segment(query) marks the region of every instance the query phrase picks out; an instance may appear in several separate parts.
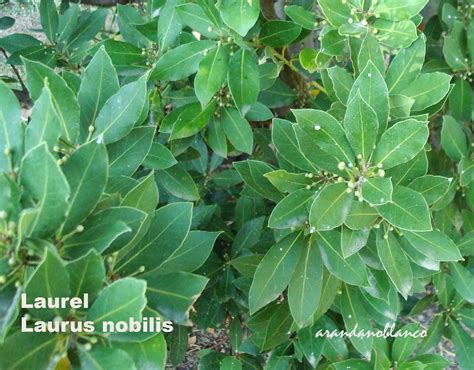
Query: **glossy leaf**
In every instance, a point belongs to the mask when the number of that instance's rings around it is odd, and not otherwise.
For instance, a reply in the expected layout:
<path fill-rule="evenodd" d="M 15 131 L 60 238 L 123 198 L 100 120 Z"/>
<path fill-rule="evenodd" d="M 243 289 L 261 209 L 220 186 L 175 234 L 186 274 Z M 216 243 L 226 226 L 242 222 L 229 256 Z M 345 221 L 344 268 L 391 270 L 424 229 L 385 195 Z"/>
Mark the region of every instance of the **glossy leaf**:
<path fill-rule="evenodd" d="M 353 195 L 347 192 L 347 184 L 341 183 L 324 186 L 317 194 L 310 208 L 309 221 L 310 225 L 316 230 L 329 230 L 341 225 L 345 220 L 350 210 L 352 196 Z"/>
<path fill-rule="evenodd" d="M 278 297 L 278 296 L 287 286 L 291 280 L 291 276 L 298 263 L 304 243 L 304 238 L 301 234 L 291 234 L 272 246 L 260 263 L 255 273 L 249 293 L 249 308 L 251 313 L 254 313 Z"/>

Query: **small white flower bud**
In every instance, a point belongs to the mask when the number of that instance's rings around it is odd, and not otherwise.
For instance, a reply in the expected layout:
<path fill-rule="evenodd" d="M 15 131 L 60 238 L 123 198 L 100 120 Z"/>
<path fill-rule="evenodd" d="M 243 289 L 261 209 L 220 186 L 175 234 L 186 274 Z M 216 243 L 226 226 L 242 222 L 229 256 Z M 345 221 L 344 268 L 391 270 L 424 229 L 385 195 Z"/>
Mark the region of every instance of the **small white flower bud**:
<path fill-rule="evenodd" d="M 82 225 L 78 225 L 76 228 L 76 232 L 81 233 L 83 230 L 84 232 L 84 226 Z"/>
<path fill-rule="evenodd" d="M 378 175 L 381 177 L 384 177 L 385 175 L 385 171 L 383 169 L 379 169 L 378 171 Z"/>
<path fill-rule="evenodd" d="M 338 169 L 342 171 L 343 170 L 346 168 L 346 164 L 343 162 L 339 162 L 338 165 Z"/>

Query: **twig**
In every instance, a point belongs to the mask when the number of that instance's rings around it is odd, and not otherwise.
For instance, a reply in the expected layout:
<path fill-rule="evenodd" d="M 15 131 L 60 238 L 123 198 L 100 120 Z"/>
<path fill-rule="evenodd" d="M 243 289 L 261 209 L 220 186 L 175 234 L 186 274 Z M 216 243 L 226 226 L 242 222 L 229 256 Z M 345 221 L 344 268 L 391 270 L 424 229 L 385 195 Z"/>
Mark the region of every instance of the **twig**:
<path fill-rule="evenodd" d="M 9 64 L 12 69 L 17 77 L 22 88 L 22 91 L 26 93 L 27 89 L 23 81 L 19 72 L 16 67 L 12 64 Z M 3 48 L 0 48 L 0 50 L 4 56 L 7 62 L 8 59 L 8 56 L 6 52 Z"/>

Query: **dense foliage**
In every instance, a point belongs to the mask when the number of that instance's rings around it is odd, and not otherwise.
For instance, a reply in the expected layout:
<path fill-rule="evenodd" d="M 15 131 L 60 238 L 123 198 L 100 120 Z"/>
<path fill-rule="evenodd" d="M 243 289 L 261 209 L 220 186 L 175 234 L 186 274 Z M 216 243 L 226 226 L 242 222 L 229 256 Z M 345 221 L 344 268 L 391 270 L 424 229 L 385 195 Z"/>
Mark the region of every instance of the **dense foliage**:
<path fill-rule="evenodd" d="M 200 354 L 201 369 L 445 369 L 451 362 L 434 352 L 443 337 L 452 340 L 457 362 L 463 370 L 472 368 L 474 313 L 474 160 L 472 151 L 474 24 L 471 20 L 474 8 L 468 0 L 439 0 L 424 19 L 420 14 L 429 0 L 298 0 L 282 2 L 247 0 L 156 0 L 141 4 L 94 9 L 64 2 L 58 8 L 53 0 L 42 0 L 39 7 L 44 41 L 19 32 L 0 38 L 0 47 L 19 79 L 5 78 L 0 87 L 0 369 L 88 368 L 164 369 L 166 361 L 176 366 L 184 359 L 190 327 L 228 329 L 232 353 L 203 350 Z M 76 333 L 71 326 L 66 333 L 21 333 L 21 316 L 33 327 L 40 321 L 68 322 L 159 318 L 175 323 L 171 333 Z M 413 317 L 429 308 L 436 311 L 425 338 L 316 338 L 317 330 L 383 329 L 386 324 L 412 332 L 422 329 Z M 29 297 L 69 297 L 88 293 L 92 300 L 89 310 L 19 309 L 20 294 L 26 292 Z M 24 97 L 27 91 L 34 105 L 26 120 L 15 95 Z M 1 17 L 0 26 L 7 29 L 14 21 Z"/>

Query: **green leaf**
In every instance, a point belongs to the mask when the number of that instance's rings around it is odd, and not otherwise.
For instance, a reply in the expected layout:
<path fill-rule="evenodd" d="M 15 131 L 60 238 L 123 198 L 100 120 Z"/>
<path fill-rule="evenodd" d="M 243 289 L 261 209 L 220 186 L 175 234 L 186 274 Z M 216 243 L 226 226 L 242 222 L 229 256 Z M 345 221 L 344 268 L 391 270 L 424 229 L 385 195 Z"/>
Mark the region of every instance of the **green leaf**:
<path fill-rule="evenodd" d="M 375 207 L 378 213 L 388 222 L 395 226 L 405 230 L 423 232 L 432 230 L 429 208 L 426 202 L 422 195 L 415 191 L 405 187 L 395 185 L 392 196 L 392 202 Z"/>
<path fill-rule="evenodd" d="M 201 109 L 199 104 L 193 104 L 188 107 L 189 110 L 183 111 L 173 125 L 170 140 L 180 139 L 189 137 L 197 133 L 206 126 L 211 119 L 216 107 L 216 101 L 211 101 L 206 106 Z M 198 111 L 188 118 L 188 114 L 196 110 Z"/>
<path fill-rule="evenodd" d="M 7 338 L 3 346 L 0 346 L 0 366 L 5 369 L 18 370 L 39 368 L 47 368 L 53 356 L 56 351 L 56 347 L 59 339 L 57 335 L 52 335 L 48 333 L 29 333 L 17 332 Z"/>
<path fill-rule="evenodd" d="M 47 83 L 51 93 L 52 102 L 60 120 L 62 136 L 71 144 L 75 143 L 79 133 L 80 109 L 73 91 L 69 88 L 64 80 L 50 68 L 38 62 L 35 62 L 27 59 L 23 59 L 27 77 L 26 81 L 29 92 L 33 100 L 38 100 L 45 85 Z"/>
<path fill-rule="evenodd" d="M 126 194 L 121 203 L 121 206 L 130 207 L 136 208 L 147 213 L 150 216 L 152 216 L 157 205 L 159 200 L 159 194 L 158 189 L 156 183 L 154 179 L 154 174 L 152 170 L 148 175 L 141 179 L 139 183 Z"/>
<path fill-rule="evenodd" d="M 449 97 L 449 105 L 451 112 L 452 116 L 457 120 L 468 121 L 471 117 L 472 112 L 473 96 L 473 92 L 471 87 L 468 82 L 463 79 L 457 79 L 455 83 L 454 87 Z"/>
<path fill-rule="evenodd" d="M 193 179 L 187 171 L 183 167 L 180 163 L 176 165 L 171 167 L 163 170 L 156 171 L 156 178 L 159 184 L 160 184 L 170 193 L 179 198 L 186 200 L 192 201 L 196 200 L 200 198 L 198 190 L 196 185 Z"/>
<path fill-rule="evenodd" d="M 244 116 L 249 110 L 251 105 L 256 102 L 260 89 L 260 83 L 257 57 L 254 52 L 244 49 L 239 49 L 230 59 L 228 75 L 228 86 L 235 104 Z"/>
<path fill-rule="evenodd" d="M 131 273 L 144 267 L 147 272 L 153 269 L 173 255 L 187 237 L 190 229 L 192 216 L 192 204 L 184 202 L 171 203 L 155 211 L 148 231 L 141 241 L 121 260 L 117 267 L 117 271 L 121 270 L 125 268 L 125 271 Z"/>
<path fill-rule="evenodd" d="M 28 195 L 37 202 L 35 207 L 38 211 L 33 221 L 29 226 L 28 235 L 39 237 L 45 237 L 50 235 L 55 232 L 64 220 L 68 206 L 67 200 L 70 194 L 70 189 L 65 177 L 55 160 L 48 150 L 45 142 L 39 145 L 28 152 L 23 159 L 20 170 L 19 180 Z"/>
<path fill-rule="evenodd" d="M 384 74 L 385 70 L 385 66 L 383 54 L 379 44 L 375 36 L 369 33 L 368 32 L 362 43 L 358 57 L 358 70 L 364 70 L 370 60 L 375 65 L 381 74 Z"/>
<path fill-rule="evenodd" d="M 323 12 L 325 17 L 332 25 L 337 27 L 342 25 L 348 22 L 348 19 L 352 17 L 351 10 L 348 3 L 343 0 L 317 0 Z"/>
<path fill-rule="evenodd" d="M 410 188 L 418 192 L 424 196 L 428 204 L 431 205 L 435 203 L 443 197 L 447 193 L 453 178 L 448 178 L 440 176 L 426 175 L 425 176 L 419 177 L 413 180 L 409 185 Z"/>
<path fill-rule="evenodd" d="M 444 39 L 443 48 L 443 54 L 445 59 L 447 63 L 452 69 L 457 70 L 463 70 L 469 68 L 468 60 L 465 56 L 463 49 L 464 46 L 461 44 L 460 40 L 452 35 L 446 35 Z"/>
<path fill-rule="evenodd" d="M 313 316 L 318 306 L 320 298 L 322 286 L 323 268 L 322 260 L 316 244 L 311 237 L 304 245 L 300 258 L 289 284 L 288 291 L 288 299 L 290 310 L 295 321 L 299 327 L 303 327 Z"/>
<path fill-rule="evenodd" d="M 447 74 L 439 72 L 435 72 L 431 73 L 423 73 L 409 84 L 404 86 L 406 87 L 400 90 L 401 94 L 406 96 L 415 100 L 412 110 L 416 111 L 420 111 L 429 107 L 439 102 L 448 94 L 450 87 L 451 76 Z"/>
<path fill-rule="evenodd" d="M 227 158 L 227 141 L 223 126 L 223 121 L 222 117 L 218 118 L 214 116 L 207 127 L 207 135 L 208 143 L 210 147 L 214 152 L 214 153 L 223 158 Z"/>
<path fill-rule="evenodd" d="M 87 319 L 94 322 L 97 332 L 101 333 L 104 332 L 102 325 L 104 321 L 111 321 L 113 322 L 124 321 L 128 322 L 130 318 L 140 321 L 142 316 L 142 312 L 146 305 L 146 299 L 145 294 L 147 287 L 146 281 L 128 277 L 116 281 L 101 290 L 96 299 L 88 311 Z M 110 337 L 120 336 L 120 333 L 112 333 Z"/>
<path fill-rule="evenodd" d="M 262 25 L 259 36 L 259 40 L 262 44 L 273 47 L 281 47 L 286 46 L 292 43 L 299 35 L 301 31 L 301 26 L 295 23 L 289 21 L 279 20 L 269 20 Z"/>
<path fill-rule="evenodd" d="M 379 0 L 376 5 L 374 11 L 379 14 L 382 18 L 391 20 L 395 21 L 399 21 L 407 19 L 410 19 L 418 14 L 425 6 L 428 2 L 428 0 Z"/>
<path fill-rule="evenodd" d="M 23 154 L 23 127 L 21 123 L 21 114 L 19 102 L 9 87 L 0 80 L 0 148 L 4 148 L 0 152 L 0 171 L 4 172 L 8 172 L 12 170 L 9 156 L 6 155 L 5 150 L 6 148 L 10 148 L 12 152 L 13 165 L 19 162 Z"/>
<path fill-rule="evenodd" d="M 444 331 L 444 321 L 446 318 L 442 315 L 436 315 L 433 319 L 428 329 L 426 337 L 422 341 L 419 347 L 417 352 L 420 354 L 427 353 L 431 351 L 438 346 Z"/>
<path fill-rule="evenodd" d="M 15 23 L 15 19 L 13 17 L 7 16 L 2 16 L 0 19 L 0 30 L 2 30 L 2 31 L 12 27 Z"/>
<path fill-rule="evenodd" d="M 415 179 L 426 174 L 428 169 L 428 162 L 427 155 L 425 150 L 421 150 L 413 159 L 403 164 L 394 167 L 386 171 L 386 176 L 391 177 L 394 185 L 406 185 Z"/>
<path fill-rule="evenodd" d="M 79 6 L 76 4 L 72 4 L 69 8 L 62 13 L 58 23 L 58 43 L 66 43 L 74 31 L 76 27 L 79 20 L 79 16 L 80 10 Z"/>
<path fill-rule="evenodd" d="M 458 172 L 460 175 L 459 183 L 462 187 L 466 187 L 469 184 L 474 181 L 474 161 L 470 160 L 466 157 L 465 157 L 463 158 L 462 158 L 458 165 Z"/>
<path fill-rule="evenodd" d="M 334 66 L 327 69 L 328 74 L 333 86 L 335 94 L 340 101 L 344 104 L 347 104 L 352 87 L 354 83 L 354 80 L 351 73 L 350 73 L 343 68 L 338 66 Z"/>
<path fill-rule="evenodd" d="M 358 155 L 362 155 L 362 159 L 368 161 L 375 145 L 378 131 L 378 120 L 377 115 L 373 109 L 366 103 L 358 91 L 353 99 L 349 102 L 344 119 L 344 125 L 346 136 L 354 152 Z"/>
<path fill-rule="evenodd" d="M 63 171 L 71 190 L 69 200 L 69 210 L 62 231 L 67 234 L 82 221 L 92 212 L 99 201 L 104 191 L 107 182 L 108 172 L 108 160 L 105 145 L 92 142 L 78 148 L 71 156 L 63 166 Z"/>
<path fill-rule="evenodd" d="M 151 338 L 141 342 L 135 343 L 114 343 L 113 346 L 126 352 L 133 360 L 137 369 L 158 370 L 164 369 L 165 367 L 167 356 L 167 348 L 165 339 L 163 334 L 159 333 Z M 115 367 L 125 366 L 121 361 Z"/>
<path fill-rule="evenodd" d="M 277 170 L 265 174 L 265 176 L 277 189 L 283 193 L 289 193 L 293 192 L 297 190 L 303 189 L 311 185 L 313 181 L 312 178 L 307 177 L 306 174 L 298 173 L 290 173 L 284 170 Z"/>
<path fill-rule="evenodd" d="M 251 154 L 253 150 L 253 135 L 252 128 L 248 122 L 243 118 L 238 110 L 234 108 L 224 108 L 222 115 L 223 115 L 221 123 L 228 140 L 237 150 L 247 153 Z"/>
<path fill-rule="evenodd" d="M 254 275 L 257 268 L 263 257 L 263 255 L 259 254 L 252 254 L 254 255 L 242 256 L 234 259 L 229 262 L 242 276 L 252 278 Z"/>
<path fill-rule="evenodd" d="M 426 50 L 426 42 L 424 36 L 420 36 L 409 48 L 403 49 L 395 56 L 388 69 L 386 77 L 386 80 L 390 94 L 397 94 L 404 90 L 407 85 L 416 79 L 419 75 L 424 62 Z"/>
<path fill-rule="evenodd" d="M 295 92 L 285 83 L 281 79 L 277 79 L 273 85 L 269 88 L 263 91 L 261 91 L 258 97 L 258 101 L 266 106 L 271 109 L 284 107 L 292 104 L 296 100 L 297 96 Z"/>
<path fill-rule="evenodd" d="M 411 20 L 393 21 L 383 19 L 379 19 L 374 22 L 373 26 L 377 31 L 377 39 L 383 44 L 390 48 L 402 49 L 407 48 L 417 39 L 417 29 L 415 24 Z"/>
<path fill-rule="evenodd" d="M 381 262 L 390 279 L 396 287 L 398 292 L 406 299 L 412 288 L 413 282 L 413 274 L 408 260 L 400 245 L 394 235 L 390 232 L 384 234 L 385 232 L 381 230 L 378 231 L 376 240 L 377 252 Z"/>
<path fill-rule="evenodd" d="M 188 318 L 190 309 L 193 304 L 201 294 L 209 280 L 205 277 L 185 272 L 178 272 L 164 275 L 150 276 L 146 278 L 147 282 L 147 297 L 149 306 L 177 324 L 184 325 L 189 325 Z"/>
<path fill-rule="evenodd" d="M 472 364 L 472 354 L 474 350 L 474 342 L 469 334 L 464 331 L 460 325 L 455 321 L 451 318 L 448 319 L 449 328 L 449 332 L 454 345 L 454 349 L 456 354 L 456 359 L 462 369 L 469 369 Z"/>
<path fill-rule="evenodd" d="M 157 267 L 152 269 L 153 273 L 163 274 L 181 271 L 188 272 L 192 272 L 199 268 L 208 258 L 212 250 L 216 240 L 220 233 L 221 232 L 191 231 L 183 242 L 168 256 L 155 265 Z"/>
<path fill-rule="evenodd" d="M 273 171 L 273 168 L 264 162 L 252 160 L 245 160 L 247 161 L 233 162 L 234 166 L 244 181 L 249 186 L 259 194 L 264 197 L 272 200 L 276 202 L 280 201 L 283 197 L 281 193 L 271 184 L 265 176 L 265 174 Z"/>
<path fill-rule="evenodd" d="M 148 126 L 140 126 L 135 128 L 123 138 L 107 146 L 107 151 L 109 159 L 109 176 L 130 176 L 135 172 L 145 159 L 147 156 L 151 147 L 155 128 Z"/>
<path fill-rule="evenodd" d="M 349 332 L 354 329 L 359 330 L 369 331 L 373 330 L 369 319 L 369 315 L 364 308 L 363 301 L 358 288 L 344 284 L 343 293 L 341 297 L 340 307 L 346 330 Z M 352 336 L 350 339 L 355 348 L 366 358 L 370 359 L 371 356 L 373 337 L 360 337 Z"/>
<path fill-rule="evenodd" d="M 44 255 L 40 263 L 26 283 L 25 286 L 25 292 L 27 296 L 28 303 L 33 303 L 36 297 L 49 298 L 53 298 L 70 297 L 69 275 L 63 262 L 52 246 L 45 247 Z M 45 320 L 51 319 L 56 316 L 66 318 L 67 312 L 67 308 L 30 308 L 29 310 L 33 316 Z"/>
<path fill-rule="evenodd" d="M 457 261 L 463 259 L 455 243 L 447 236 L 443 233 L 437 230 L 434 230 L 429 232 L 406 232 L 404 235 L 412 246 L 424 255 L 436 261 Z"/>
<path fill-rule="evenodd" d="M 352 230 L 348 228 L 342 228 L 341 237 L 341 246 L 342 254 L 344 258 L 348 258 L 356 253 L 366 245 L 368 240 L 370 229 L 356 230 Z"/>
<path fill-rule="evenodd" d="M 344 55 L 345 49 L 347 45 L 347 38 L 339 34 L 338 30 L 330 30 L 322 35 L 321 45 L 324 52 L 331 55 L 340 56 Z M 334 66 L 333 68 L 338 68 L 340 67 Z"/>
<path fill-rule="evenodd" d="M 216 38 L 221 32 L 217 25 L 210 20 L 206 14 L 204 10 L 200 5 L 191 3 L 184 3 L 176 6 L 177 11 L 181 20 L 183 24 L 196 31 L 202 35 L 208 38 Z"/>
<path fill-rule="evenodd" d="M 175 165 L 177 161 L 172 154 L 169 149 L 162 144 L 158 142 L 153 142 L 151 146 L 150 150 L 143 163 L 143 166 L 151 169 L 158 170 L 166 169 L 171 167 Z"/>
<path fill-rule="evenodd" d="M 406 118 L 410 116 L 410 112 L 412 107 L 415 102 L 416 101 L 403 95 L 391 95 L 389 99 L 390 101 L 390 113 L 392 117 L 397 118 Z"/>
<path fill-rule="evenodd" d="M 119 368 L 121 367 L 133 370 L 137 369 L 131 357 L 124 350 L 106 347 L 98 346 L 89 351 L 84 349 L 80 350 L 79 355 L 81 365 L 81 369 L 88 370 L 100 370 L 110 368 Z"/>
<path fill-rule="evenodd" d="M 81 109 L 80 117 L 81 119 L 81 137 L 84 141 L 87 136 L 89 126 L 93 125 L 101 109 L 109 98 L 119 91 L 119 83 L 116 71 L 109 56 L 104 47 L 100 47 L 84 71 L 81 80 L 80 88 L 77 96 Z"/>
<path fill-rule="evenodd" d="M 52 43 L 57 40 L 58 22 L 58 14 L 54 0 L 41 0 L 39 8 L 40 14 L 40 19 L 42 28 L 48 39 Z"/>
<path fill-rule="evenodd" d="M 314 191 L 309 190 L 305 189 L 301 189 L 291 193 L 277 204 L 270 215 L 268 222 L 268 227 L 279 229 L 284 229 L 303 226 L 308 219 L 308 209 L 314 195 Z"/>
<path fill-rule="evenodd" d="M 344 259 L 341 244 L 341 236 L 339 231 L 334 230 L 332 231 L 318 233 L 319 238 L 317 238 L 318 245 L 321 253 L 322 258 L 327 269 L 338 278 L 352 285 L 364 285 L 367 281 L 367 272 L 365 264 L 359 254 L 355 254 Z"/>
<path fill-rule="evenodd" d="M 147 96 L 146 82 L 149 75 L 145 74 L 137 80 L 124 86 L 107 100 L 97 116 L 95 123 L 95 128 L 93 138 L 98 140 L 107 144 L 115 142 L 127 135 L 132 129 L 134 125 L 139 118 L 145 105 L 145 101 Z"/>
<path fill-rule="evenodd" d="M 105 278 L 105 267 L 102 258 L 95 250 L 91 250 L 88 254 L 76 260 L 71 261 L 66 265 L 66 269 L 69 276 L 71 291 L 71 295 L 74 297 L 79 297 L 87 293 L 90 300 L 93 300 L 102 287 L 102 284 Z"/>
<path fill-rule="evenodd" d="M 331 115 L 323 111 L 307 109 L 299 109 L 292 111 L 296 118 L 298 125 L 311 137 L 315 138 L 319 147 L 332 156 L 339 162 L 343 162 L 349 165 L 354 163 L 355 156 L 348 141 L 347 140 L 343 129 L 340 123 Z"/>
<path fill-rule="evenodd" d="M 285 5 L 284 10 L 286 14 L 291 20 L 305 29 L 309 30 L 313 30 L 316 26 L 316 18 L 312 11 L 307 10 L 301 6 L 295 5 Z"/>
<path fill-rule="evenodd" d="M 468 147 L 465 135 L 461 124 L 459 123 L 453 118 L 449 116 L 444 116 L 443 121 L 441 133 L 441 145 L 444 150 L 449 157 L 453 160 L 458 161 L 467 156 L 468 152 Z"/>
<path fill-rule="evenodd" d="M 301 254 L 301 251 L 304 246 L 304 238 L 301 233 L 289 235 L 271 247 L 260 263 L 255 273 L 249 293 L 249 304 L 250 314 L 254 313 L 278 297 L 290 282 L 292 273 L 296 267 Z"/>
<path fill-rule="evenodd" d="M 376 205 L 380 205 L 388 203 L 392 201 L 393 186 L 390 178 L 373 177 L 364 180 L 362 184 L 361 189 L 361 194 L 364 200 L 372 206 Z"/>
<path fill-rule="evenodd" d="M 384 131 L 387 126 L 389 108 L 388 89 L 384 79 L 376 65 L 369 59 L 366 66 L 354 83 L 351 89 L 348 101 L 354 99 L 359 92 L 364 101 L 377 113 L 379 132 L 379 136 Z"/>
<path fill-rule="evenodd" d="M 398 362 L 402 363 L 406 361 L 409 357 L 416 349 L 420 341 L 420 336 L 417 337 L 408 335 L 405 337 L 399 337 L 394 340 L 392 347 L 392 358 Z M 416 334 L 414 333 L 420 332 L 420 328 L 418 324 L 414 323 L 402 326 L 399 331 Z"/>
<path fill-rule="evenodd" d="M 25 150 L 27 151 L 33 148 L 44 141 L 51 151 L 61 135 L 61 123 L 53 104 L 52 97 L 48 85 L 45 85 L 40 96 L 33 107 L 30 120 L 25 132 Z"/>
<path fill-rule="evenodd" d="M 201 61 L 196 75 L 194 81 L 195 94 L 203 107 L 211 100 L 216 92 L 220 89 L 226 78 L 228 71 L 228 62 L 229 58 L 228 51 L 220 43 L 216 48 L 210 51 Z"/>
<path fill-rule="evenodd" d="M 243 369 L 241 361 L 234 357 L 225 357 L 222 361 L 221 365 L 220 370 L 241 370 Z"/>
<path fill-rule="evenodd" d="M 213 41 L 209 40 L 203 40 L 199 41 L 194 41 L 178 46 L 178 47 L 167 52 L 161 57 L 155 65 L 150 77 L 151 80 L 160 80 L 177 81 L 185 78 L 196 72 L 201 61 L 205 55 L 205 51 L 213 48 L 217 44 Z"/>
<path fill-rule="evenodd" d="M 384 132 L 377 146 L 374 154 L 373 163 L 378 164 L 382 164 L 384 169 L 388 169 L 407 162 L 415 157 L 423 148 L 427 141 L 429 134 L 429 130 L 426 123 L 417 121 L 413 119 L 409 119 L 397 123 Z"/>
<path fill-rule="evenodd" d="M 13 287 L 4 287 L 0 295 L 0 354 L 1 352 L 1 347 L 4 343 L 5 338 L 8 333 L 10 329 L 15 323 L 18 317 L 20 310 L 20 306 L 19 304 L 22 290 L 20 288 L 16 289 Z M 2 262 L 7 262 L 7 258 L 4 258 Z M 1 365 L 1 359 L 0 362 Z"/>
<path fill-rule="evenodd" d="M 259 217 L 250 220 L 246 222 L 240 227 L 238 232 L 234 239 L 232 246 L 232 255 L 235 256 L 239 254 L 243 249 L 250 249 L 254 247 L 260 240 L 261 235 L 265 217 Z"/>
<path fill-rule="evenodd" d="M 86 254 L 89 250 L 94 249 L 99 253 L 109 249 L 114 251 L 120 249 L 129 243 L 133 238 L 140 228 L 147 215 L 146 213 L 137 209 L 129 207 L 112 207 L 103 210 L 88 217 L 84 223 L 84 231 L 75 234 L 66 241 L 64 247 L 71 256 L 78 257 Z"/>
<path fill-rule="evenodd" d="M 157 36 L 159 41 L 160 50 L 167 50 L 176 40 L 178 38 L 182 28 L 181 20 L 177 12 L 177 6 L 178 0 L 167 0 L 164 4 L 160 11 L 160 15 L 158 18 L 157 32 Z"/>
<path fill-rule="evenodd" d="M 270 120 L 273 118 L 273 112 L 267 107 L 259 102 L 254 102 L 256 103 L 252 104 L 248 112 L 246 113 L 245 118 L 250 121 L 256 121 L 258 122 Z"/>
<path fill-rule="evenodd" d="M 343 224 L 350 210 L 352 196 L 353 195 L 347 192 L 347 185 L 344 183 L 333 184 L 327 185 L 318 192 L 311 206 L 309 216 L 309 225 L 316 230 L 320 231 L 332 229 Z"/>
<path fill-rule="evenodd" d="M 64 47 L 64 49 L 72 50 L 81 46 L 84 47 L 84 43 L 91 40 L 98 33 L 103 29 L 106 18 L 108 14 L 107 9 L 99 8 L 94 11 L 90 12 L 86 12 L 82 13 L 78 21 L 78 23 L 73 32 L 69 38 L 67 43 Z"/>
<path fill-rule="evenodd" d="M 308 172 L 317 172 L 317 168 L 306 158 L 301 148 L 291 122 L 283 119 L 275 118 L 272 123 L 272 141 L 279 155 L 296 167 Z"/>
<path fill-rule="evenodd" d="M 239 34 L 244 37 L 257 21 L 260 13 L 260 4 L 258 1 L 236 0 L 230 0 L 222 3 L 220 8 L 220 12 L 222 19 L 225 23 L 228 26 Z"/>
<path fill-rule="evenodd" d="M 474 303 L 474 277 L 470 270 L 469 270 L 459 263 L 450 263 L 450 270 L 453 283 L 456 290 L 464 299 L 470 303 Z"/>

